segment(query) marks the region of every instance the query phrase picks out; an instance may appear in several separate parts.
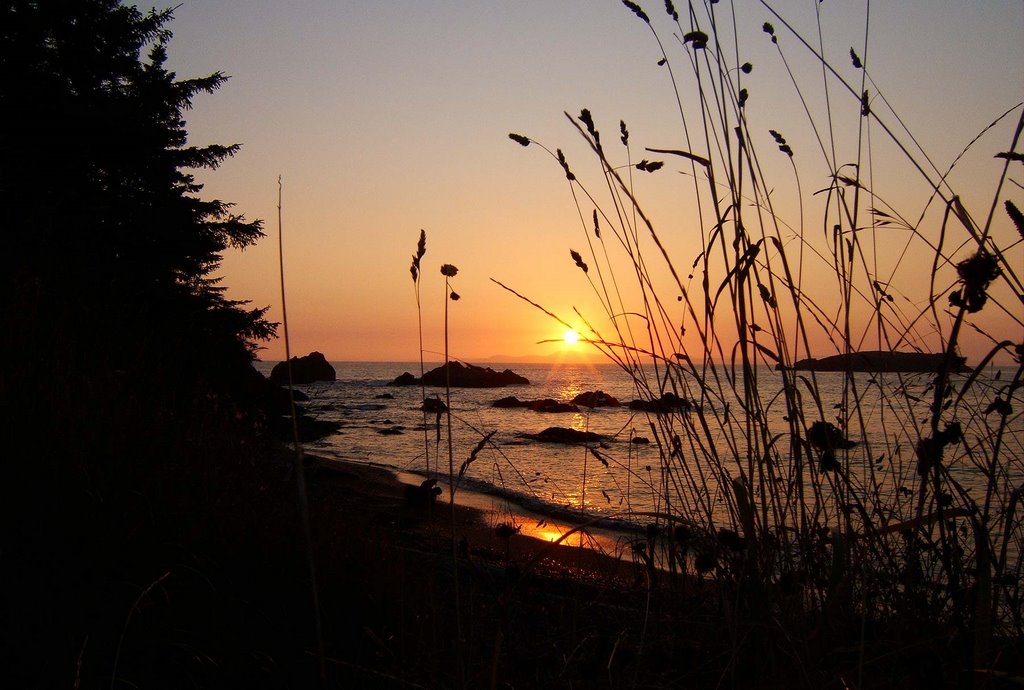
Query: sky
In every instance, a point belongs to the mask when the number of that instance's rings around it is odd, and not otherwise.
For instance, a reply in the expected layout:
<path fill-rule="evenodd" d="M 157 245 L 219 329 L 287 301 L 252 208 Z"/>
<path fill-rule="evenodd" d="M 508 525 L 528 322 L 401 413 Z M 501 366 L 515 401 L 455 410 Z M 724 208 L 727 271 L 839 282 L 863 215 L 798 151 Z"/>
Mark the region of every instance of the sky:
<path fill-rule="evenodd" d="M 600 332 L 610 332 L 609 318 L 568 251 L 588 252 L 586 227 L 593 206 L 584 204 L 583 224 L 561 168 L 537 146 L 522 148 L 508 139 L 508 132 L 522 133 L 552 149 L 562 148 L 574 170 L 600 190 L 599 167 L 564 114 L 590 108 L 607 141 L 617 141 L 620 118 L 630 127 L 633 162 L 646 155 L 642 147 L 687 149 L 671 83 L 650 30 L 617 0 L 348 1 L 183 0 L 174 12 L 168 67 L 184 78 L 220 71 L 232 77 L 218 93 L 198 97 L 186 119 L 192 145 L 240 143 L 242 151 L 215 171 L 199 171 L 205 197 L 230 201 L 248 218 L 263 218 L 267 237 L 254 247 L 225 253 L 221 274 L 229 296 L 267 307 L 270 320 L 282 320 L 278 262 L 278 182 L 281 178 L 281 224 L 291 354 L 321 351 L 331 360 L 416 361 L 420 313 L 427 361 L 439 361 L 443 354 L 446 293 L 441 264 L 459 267 L 450 285 L 462 299 L 447 303 L 449 354 L 469 362 L 551 355 L 578 357 L 585 346 L 559 344 L 564 327 L 491 281 L 498 279 L 588 334 L 575 308 Z M 860 80 L 847 55 L 852 45 L 864 56 L 875 85 L 937 167 L 944 170 L 973 138 L 1024 97 L 1024 4 L 1020 0 L 865 2 L 826 0 L 820 6 L 825 55 L 848 80 Z M 740 62 L 752 62 L 747 112 L 778 212 L 796 233 L 823 238 L 820 190 L 828 184 L 825 158 L 778 53 L 760 27 L 772 20 L 795 79 L 807 85 L 808 108 L 819 125 L 830 108 L 838 130 L 858 133 L 859 103 L 832 84 L 827 103 L 822 96 L 821 67 L 761 2 L 735 2 Z M 699 224 L 682 160 L 668 160 L 665 171 L 636 180 L 638 196 L 680 267 L 688 268 L 699 250 Z M 988 212 L 1000 169 L 992 153 L 1008 149 L 1019 109 L 990 129 L 958 164 L 949 180 L 980 218 Z M 928 198 L 927 188 L 876 127 L 870 130 L 873 185 L 907 218 L 919 218 Z M 803 35 L 817 39 L 814 0 L 781 0 L 771 5 Z M 686 50 L 675 43 L 661 1 L 643 1 L 679 75 L 687 65 Z M 1022 318 L 1020 303 L 1007 302 L 1002 317 L 994 309 L 989 332 L 1020 342 L 1024 333 L 1005 311 Z M 783 131 L 801 166 L 801 209 L 788 160 L 776 151 L 767 129 Z M 910 284 L 927 282 L 930 260 L 912 256 L 900 260 L 897 278 Z M 409 266 L 421 228 L 426 232 L 419 313 Z M 837 141 L 838 161 L 858 159 L 856 135 Z M 694 119 L 696 93 L 682 77 L 682 108 Z M 260 358 L 276 361 L 284 356 L 283 338 L 266 344 Z M 900 238 L 875 243 L 883 259 L 905 246 Z M 1019 171 L 1006 193 L 1024 208 Z M 831 355 L 835 347 L 822 337 L 811 344 L 816 356 Z M 965 344 L 975 358 L 991 346 L 985 337 Z M 922 296 L 908 288 L 903 299 L 920 311 Z M 636 308 L 626 289 L 626 311 Z"/>

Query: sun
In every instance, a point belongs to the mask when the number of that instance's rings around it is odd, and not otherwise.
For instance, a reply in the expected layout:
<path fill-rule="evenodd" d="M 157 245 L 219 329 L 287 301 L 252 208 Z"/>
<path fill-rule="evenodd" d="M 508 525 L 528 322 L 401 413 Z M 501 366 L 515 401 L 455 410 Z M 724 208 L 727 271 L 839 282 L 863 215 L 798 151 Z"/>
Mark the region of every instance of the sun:
<path fill-rule="evenodd" d="M 567 329 L 563 334 L 563 338 L 564 344 L 570 346 L 574 345 L 578 343 L 580 339 L 580 335 L 576 331 L 571 329 Z"/>

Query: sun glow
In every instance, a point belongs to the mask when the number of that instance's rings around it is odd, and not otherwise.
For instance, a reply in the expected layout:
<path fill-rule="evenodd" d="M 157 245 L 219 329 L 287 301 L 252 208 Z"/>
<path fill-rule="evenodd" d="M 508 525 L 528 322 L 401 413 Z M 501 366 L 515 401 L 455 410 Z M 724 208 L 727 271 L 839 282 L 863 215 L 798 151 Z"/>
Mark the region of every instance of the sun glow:
<path fill-rule="evenodd" d="M 570 346 L 574 345 L 578 343 L 580 339 L 580 336 L 575 330 L 569 329 L 564 332 L 563 337 L 564 344 Z"/>

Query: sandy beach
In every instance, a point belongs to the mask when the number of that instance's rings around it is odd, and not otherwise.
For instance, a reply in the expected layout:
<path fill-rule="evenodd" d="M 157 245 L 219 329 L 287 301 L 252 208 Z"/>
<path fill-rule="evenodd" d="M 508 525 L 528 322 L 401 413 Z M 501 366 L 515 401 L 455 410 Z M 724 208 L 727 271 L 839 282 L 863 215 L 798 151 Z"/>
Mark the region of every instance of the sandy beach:
<path fill-rule="evenodd" d="M 363 687 L 545 687 L 559 678 L 599 686 L 635 673 L 644 627 L 644 608 L 650 580 L 622 549 L 621 556 L 575 545 L 555 544 L 538 537 L 504 531 L 495 513 L 456 503 L 454 513 L 444 494 L 432 506 L 409 497 L 407 486 L 390 469 L 306 457 L 310 520 L 327 646 L 328 677 Z"/>
<path fill-rule="evenodd" d="M 306 454 L 307 476 L 310 488 L 312 524 L 330 534 L 333 529 L 350 536 L 351 527 L 362 527 L 369 534 L 376 530 L 385 530 L 403 546 L 451 557 L 453 521 L 456 555 L 472 562 L 506 568 L 521 575 L 536 574 L 579 577 L 592 581 L 620 585 L 637 580 L 642 574 L 629 556 L 629 535 L 593 527 L 563 537 L 574 525 L 537 515 L 504 499 L 462 489 L 457 492 L 454 512 L 448 500 L 447 486 L 441 486 L 436 500 L 427 502 L 414 491 L 420 477 L 412 473 L 398 472 L 386 467 L 332 460 Z"/>

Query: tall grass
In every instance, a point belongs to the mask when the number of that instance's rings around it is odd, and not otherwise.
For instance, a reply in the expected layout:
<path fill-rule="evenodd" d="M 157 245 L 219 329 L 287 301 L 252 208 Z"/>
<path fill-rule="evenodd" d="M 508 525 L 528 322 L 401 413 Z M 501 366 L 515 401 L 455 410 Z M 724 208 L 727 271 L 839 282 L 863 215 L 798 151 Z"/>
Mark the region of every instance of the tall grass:
<path fill-rule="evenodd" d="M 310 526 L 308 492 L 303 447 L 300 439 L 296 406 L 288 321 L 287 314 L 286 285 L 284 269 L 283 214 L 283 182 L 279 175 L 278 180 L 278 252 L 283 334 L 284 338 L 288 384 L 289 407 L 291 421 L 293 449 L 295 454 L 294 471 L 296 486 L 296 498 L 302 532 L 302 541 L 305 553 L 316 642 L 319 678 L 320 687 L 326 687 L 325 649 L 319 590 Z"/>
<path fill-rule="evenodd" d="M 414 287 L 417 312 L 417 328 L 419 348 L 419 356 L 422 405 L 423 418 L 422 419 L 424 439 L 424 461 L 426 474 L 430 475 L 430 447 L 427 420 L 426 387 L 424 380 L 424 358 L 422 312 L 420 292 L 421 262 L 426 252 L 426 236 L 425 231 L 421 229 L 417 246 L 417 252 L 413 254 L 410 266 L 410 271 Z"/>
<path fill-rule="evenodd" d="M 963 149 L 985 147 L 1003 162 L 990 184 L 990 202 L 972 211 L 953 186 L 949 172 L 933 164 L 871 78 L 868 21 L 861 50 L 850 49 L 850 67 L 830 63 L 820 37 L 801 37 L 768 2 L 764 36 L 793 80 L 793 98 L 803 103 L 829 184 L 810 196 L 800 178 L 812 153 L 794 151 L 781 129 L 757 131 L 749 125 L 757 74 L 742 55 L 731 5 L 690 3 L 683 17 L 666 1 L 666 30 L 635 3 L 623 4 L 649 27 L 679 109 L 679 138 L 687 147 L 647 147 L 639 164 L 625 123 L 619 122 L 616 140 L 604 137 L 589 109 L 566 117 L 591 152 L 596 174 L 584 176 L 564 156 L 519 133 L 509 136 L 521 146 L 540 145 L 562 170 L 578 212 L 587 251 L 569 251 L 600 308 L 600 314 L 578 313 L 590 326 L 588 341 L 629 374 L 639 394 L 654 401 L 671 392 L 689 404 L 648 418 L 661 453 L 658 523 L 675 536 L 663 543 L 673 570 L 715 582 L 738 651 L 756 652 L 761 665 L 787 656 L 806 668 L 828 647 L 853 641 L 856 681 L 891 662 L 878 641 L 927 644 L 953 652 L 946 661 L 967 680 L 988 672 L 1004 653 L 1021 653 L 1024 462 L 1024 342 L 1024 289 L 1016 260 L 1024 232 L 1012 167 L 1020 164 L 1024 115 L 1017 103 Z M 869 350 L 940 353 L 932 374 L 859 374 L 846 366 L 838 400 L 829 397 L 820 375 L 792 367 L 801 358 Z M 672 228 L 655 227 L 633 175 L 678 172 L 695 213 Z M 917 219 L 900 209 L 899 190 L 874 189 L 871 162 L 880 138 L 896 146 L 907 174 L 922 180 L 931 193 Z M 981 359 L 960 372 L 960 348 L 969 335 L 991 344 Z M 792 185 L 768 180 L 765 154 L 791 161 Z M 694 255 L 680 256 L 676 234 L 698 225 L 701 243 Z M 791 67 L 802 59 L 820 67 L 821 85 L 802 83 Z M 795 188 L 796 220 L 784 218 L 775 189 Z M 1009 142 L 991 142 L 993 126 L 1012 116 L 1018 119 Z M 836 141 L 853 142 L 854 162 L 842 163 Z M 854 111 L 855 129 L 840 128 L 838 113 Z M 989 365 L 999 357 L 1014 364 L 995 375 Z M 802 216 L 817 206 L 819 233 Z M 567 320 L 523 297 L 567 327 Z M 927 257 L 928 276 L 918 271 L 920 257 Z"/>

